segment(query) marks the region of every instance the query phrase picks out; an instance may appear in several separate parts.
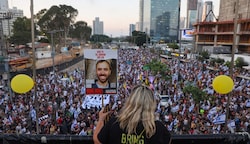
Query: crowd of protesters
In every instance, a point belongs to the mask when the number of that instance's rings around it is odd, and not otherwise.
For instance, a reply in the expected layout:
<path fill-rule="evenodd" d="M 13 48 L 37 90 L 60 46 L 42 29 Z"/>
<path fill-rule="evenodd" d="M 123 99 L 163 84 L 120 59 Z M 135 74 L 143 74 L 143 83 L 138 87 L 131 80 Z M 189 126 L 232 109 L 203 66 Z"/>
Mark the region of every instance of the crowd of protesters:
<path fill-rule="evenodd" d="M 221 74 L 229 75 L 228 67 L 222 65 L 215 68 L 218 70 L 204 69 L 204 66 L 210 66 L 209 62 L 201 62 L 192 58 L 187 62 L 180 62 L 177 58 L 173 58 L 163 61 L 170 68 L 170 72 L 165 74 L 173 78 L 169 81 L 165 81 L 160 74 L 154 76 L 156 80 L 148 82 L 150 86 L 153 90 L 157 99 L 159 94 L 169 95 L 168 105 L 164 106 L 159 104 L 156 111 L 157 119 L 161 120 L 172 133 L 179 134 L 210 134 L 233 133 L 239 131 L 249 132 L 250 122 L 250 79 L 236 77 L 239 75 L 250 76 L 249 72 L 245 70 L 234 70 L 233 78 L 235 86 L 231 96 L 229 108 L 229 118 L 227 127 L 223 118 L 226 112 L 227 100 L 229 94 L 222 95 L 217 93 L 213 90 L 212 83 L 213 78 Z M 98 118 L 98 113 L 101 106 L 93 105 L 86 106 L 86 100 L 94 97 L 98 99 L 99 95 L 86 95 L 84 83 L 84 68 L 80 67 L 72 71 L 51 73 L 46 75 L 37 75 L 36 82 L 36 92 L 34 89 L 25 94 L 19 94 L 15 93 L 10 95 L 8 90 L 6 81 L 1 80 L 0 115 L 0 133 L 37 134 L 50 134 L 55 135 L 59 134 L 88 135 L 92 135 Z M 119 49 L 118 76 L 118 80 L 119 86 L 117 95 L 107 95 L 109 103 L 117 103 L 118 107 L 116 109 L 118 112 L 132 88 L 139 83 L 144 83 L 152 72 L 143 69 L 143 66 L 148 63 L 153 59 L 160 59 L 158 53 L 150 52 L 153 50 L 141 48 L 137 50 L 127 49 Z M 200 101 L 198 106 L 191 95 L 184 94 L 182 90 L 188 84 L 196 85 L 207 93 L 208 100 Z M 181 77 L 182 84 L 179 82 Z M 35 91 L 37 96 L 33 95 Z"/>

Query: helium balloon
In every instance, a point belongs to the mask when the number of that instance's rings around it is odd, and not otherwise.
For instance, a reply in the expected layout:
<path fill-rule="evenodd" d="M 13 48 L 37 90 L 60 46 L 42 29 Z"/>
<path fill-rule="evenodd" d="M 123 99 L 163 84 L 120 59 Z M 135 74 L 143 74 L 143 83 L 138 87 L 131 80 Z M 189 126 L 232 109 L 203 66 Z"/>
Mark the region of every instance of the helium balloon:
<path fill-rule="evenodd" d="M 27 75 L 23 74 L 20 74 L 16 75 L 16 76 L 12 78 L 11 83 L 11 87 L 14 92 L 22 94 L 27 92 L 31 90 L 33 88 L 34 84 L 34 82 L 32 78 Z"/>
<path fill-rule="evenodd" d="M 204 112 L 204 109 L 200 109 L 200 113 L 203 114 L 204 114 L 205 110 Z"/>
<path fill-rule="evenodd" d="M 217 93 L 222 94 L 226 94 L 232 91 L 234 86 L 234 82 L 233 81 L 229 76 L 223 75 L 218 75 L 220 76 L 215 77 L 212 83 L 213 88 Z"/>

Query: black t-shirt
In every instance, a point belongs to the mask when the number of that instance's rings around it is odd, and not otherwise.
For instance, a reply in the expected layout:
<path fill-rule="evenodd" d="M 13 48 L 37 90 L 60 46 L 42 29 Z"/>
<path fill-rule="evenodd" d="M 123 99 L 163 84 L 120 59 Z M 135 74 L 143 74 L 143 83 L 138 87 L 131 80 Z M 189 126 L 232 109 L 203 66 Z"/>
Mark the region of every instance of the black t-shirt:
<path fill-rule="evenodd" d="M 170 140 L 171 136 L 169 132 L 165 126 L 159 121 L 155 121 L 156 125 L 156 132 L 150 139 L 146 138 L 145 131 L 142 124 L 143 123 L 139 123 L 137 130 L 137 134 L 131 134 L 129 135 L 119 127 L 119 123 L 115 120 L 118 120 L 115 118 L 111 118 L 104 126 L 101 130 L 98 136 L 99 141 L 103 144 L 168 144 Z"/>

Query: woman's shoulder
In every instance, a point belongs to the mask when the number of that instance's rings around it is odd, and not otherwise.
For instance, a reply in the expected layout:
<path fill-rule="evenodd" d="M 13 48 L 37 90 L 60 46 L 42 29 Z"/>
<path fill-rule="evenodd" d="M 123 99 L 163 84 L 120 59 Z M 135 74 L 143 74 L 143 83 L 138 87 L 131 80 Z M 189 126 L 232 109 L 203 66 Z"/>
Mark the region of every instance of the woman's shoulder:
<path fill-rule="evenodd" d="M 115 116 L 111 116 L 107 123 L 107 124 L 112 125 L 118 122 L 117 117 Z"/>
<path fill-rule="evenodd" d="M 150 139 L 150 143 L 164 144 L 168 144 L 170 142 L 171 136 L 171 135 L 168 130 L 166 126 L 164 126 L 164 125 L 161 121 L 157 120 L 156 122 L 155 120 L 156 128 L 156 132 Z"/>
<path fill-rule="evenodd" d="M 158 121 L 155 121 L 156 126 L 156 130 L 159 131 L 168 131 L 167 127 L 166 127 L 162 121 L 156 120 Z"/>
<path fill-rule="evenodd" d="M 156 126 L 164 126 L 163 122 L 159 120 L 156 120 L 155 122 Z"/>

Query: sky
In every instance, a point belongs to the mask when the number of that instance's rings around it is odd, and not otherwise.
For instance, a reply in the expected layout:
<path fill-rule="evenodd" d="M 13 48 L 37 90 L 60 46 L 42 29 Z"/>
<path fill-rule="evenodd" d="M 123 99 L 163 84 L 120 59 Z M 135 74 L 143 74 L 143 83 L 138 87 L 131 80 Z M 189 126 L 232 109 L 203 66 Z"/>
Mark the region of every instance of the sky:
<path fill-rule="evenodd" d="M 47 9 L 54 5 L 58 6 L 64 4 L 72 7 L 78 10 L 78 15 L 75 21 L 84 21 L 88 23 L 88 26 L 92 27 L 94 18 L 99 16 L 100 21 L 103 21 L 104 25 L 104 34 L 113 37 L 128 35 L 129 31 L 129 24 L 134 24 L 139 21 L 139 0 L 33 0 L 34 6 L 34 14 L 35 14 L 42 9 L 46 8 Z M 30 18 L 30 0 L 9 0 L 9 8 L 16 7 L 24 11 L 24 16 Z M 184 17 L 186 14 L 186 10 L 187 0 L 181 0 L 181 17 Z M 218 15 L 219 3 L 220 0 L 208 0 L 213 1 L 214 5 L 214 12 L 216 16 Z"/>

